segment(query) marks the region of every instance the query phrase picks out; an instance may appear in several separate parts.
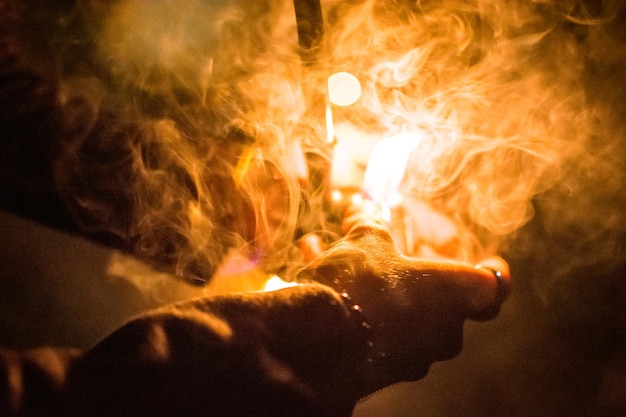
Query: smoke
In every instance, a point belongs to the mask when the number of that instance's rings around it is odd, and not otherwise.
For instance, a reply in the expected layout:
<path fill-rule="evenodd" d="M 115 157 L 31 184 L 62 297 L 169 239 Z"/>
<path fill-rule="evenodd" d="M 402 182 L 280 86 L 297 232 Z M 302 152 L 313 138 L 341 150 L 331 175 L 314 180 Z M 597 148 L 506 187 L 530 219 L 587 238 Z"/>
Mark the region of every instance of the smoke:
<path fill-rule="evenodd" d="M 298 53 L 295 14 L 290 2 L 155 1 L 121 0 L 106 3 L 93 0 L 59 12 L 59 38 L 54 41 L 67 131 L 55 172 L 59 190 L 86 230 L 115 234 L 136 256 L 170 269 L 183 278 L 207 281 L 228 252 L 237 250 L 260 262 L 261 268 L 275 271 L 296 258 L 294 240 L 304 232 L 322 232 L 330 240 L 338 237 L 327 207 L 325 174 L 333 151 L 325 143 L 324 101 L 327 76 L 336 71 L 349 71 L 359 78 L 364 90 L 360 100 L 340 115 L 357 129 L 383 137 L 415 131 L 423 138 L 411 155 L 403 191 L 408 196 L 406 210 L 426 204 L 454 225 L 456 245 L 445 256 L 469 260 L 503 250 L 542 205 L 545 226 L 554 230 L 576 224 L 597 260 L 610 257 L 617 242 L 610 231 L 623 230 L 624 218 L 613 202 L 608 216 L 597 204 L 622 185 L 623 151 L 616 148 L 619 118 L 611 119 L 603 103 L 590 95 L 590 61 L 600 68 L 610 59 L 620 60 L 602 39 L 618 9 L 608 1 L 590 5 L 581 1 L 323 1 L 327 31 L 315 65 L 303 67 Z M 552 189 L 587 195 L 576 208 L 564 198 L 537 198 Z M 298 168 L 301 152 L 308 158 L 308 171 Z M 600 191 L 589 185 L 605 181 L 609 190 Z M 413 214 L 412 224 L 419 225 L 419 214 Z M 606 243 L 594 247 L 596 238 Z"/>
<path fill-rule="evenodd" d="M 229 249 L 236 248 L 255 254 L 252 245 L 257 225 L 266 222 L 265 183 L 271 175 L 285 177 L 287 134 L 297 122 L 302 106 L 292 93 L 295 77 L 279 58 L 297 52 L 272 38 L 296 38 L 282 34 L 283 6 L 271 2 L 242 6 L 196 1 L 168 2 L 117 1 L 81 3 L 67 18 L 66 31 L 71 34 L 64 41 L 60 57 L 62 76 L 62 102 L 70 129 L 56 167 L 56 178 L 61 192 L 84 228 L 93 232 L 112 233 L 137 256 L 174 272 L 179 276 L 200 282 L 208 280 Z M 240 160 L 252 148 L 257 156 L 244 180 L 234 181 Z M 286 218 L 294 219 L 297 200 L 290 191 L 285 200 Z M 294 235 L 291 220 L 284 233 Z M 281 236 L 280 224 L 274 235 Z"/>
<path fill-rule="evenodd" d="M 353 122 L 390 134 L 417 132 L 424 138 L 413 152 L 408 174 L 406 192 L 416 199 L 426 201 L 455 222 L 462 243 L 451 257 L 471 260 L 494 249 L 499 241 L 529 221 L 534 215 L 533 197 L 551 187 L 563 178 L 565 163 L 586 155 L 593 111 L 584 95 L 585 46 L 580 37 L 603 18 L 589 16 L 579 2 L 535 2 L 453 1 L 397 2 L 366 2 L 340 7 L 337 13 L 338 27 L 328 47 L 338 67 L 355 69 L 366 87 Z"/>

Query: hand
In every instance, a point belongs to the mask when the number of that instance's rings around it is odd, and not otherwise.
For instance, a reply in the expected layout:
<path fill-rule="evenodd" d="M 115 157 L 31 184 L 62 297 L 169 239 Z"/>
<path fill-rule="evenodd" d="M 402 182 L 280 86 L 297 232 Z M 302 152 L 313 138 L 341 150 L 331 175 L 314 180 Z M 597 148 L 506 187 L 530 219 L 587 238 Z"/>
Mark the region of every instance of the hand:
<path fill-rule="evenodd" d="M 465 319 L 485 320 L 495 317 L 510 288 L 510 274 L 507 262 L 497 257 L 486 259 L 478 265 L 453 261 L 436 261 L 407 257 L 398 251 L 382 220 L 373 213 L 364 213 L 362 208 L 348 213 L 344 220 L 345 238 L 323 252 L 303 275 L 351 295 L 351 299 L 362 308 L 364 316 L 371 326 L 371 337 L 374 347 L 374 363 L 382 379 L 381 386 L 400 381 L 416 380 L 424 376 L 433 362 L 452 358 L 458 354 L 462 346 L 462 330 Z M 499 278 L 494 271 L 499 271 Z"/>

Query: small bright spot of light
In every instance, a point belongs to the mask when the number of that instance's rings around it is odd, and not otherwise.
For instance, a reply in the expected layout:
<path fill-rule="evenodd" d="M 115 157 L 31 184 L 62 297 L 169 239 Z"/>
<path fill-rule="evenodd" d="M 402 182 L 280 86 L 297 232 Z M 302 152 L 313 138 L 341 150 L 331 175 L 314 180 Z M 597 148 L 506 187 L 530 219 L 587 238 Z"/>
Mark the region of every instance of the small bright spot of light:
<path fill-rule="evenodd" d="M 352 204 L 356 205 L 360 205 L 363 201 L 363 197 L 362 194 L 358 193 L 356 193 L 352 195 L 351 200 Z"/>
<path fill-rule="evenodd" d="M 299 285 L 294 282 L 289 282 L 282 280 L 279 276 L 274 275 L 268 279 L 265 284 L 263 290 L 266 292 L 278 290 Z"/>
<path fill-rule="evenodd" d="M 333 190 L 331 194 L 331 199 L 333 202 L 338 203 L 342 201 L 343 197 L 343 195 L 341 191 L 339 190 Z"/>
<path fill-rule="evenodd" d="M 361 97 L 361 86 L 359 80 L 354 75 L 347 72 L 339 72 L 332 75 L 328 79 L 328 96 L 331 103 L 338 106 L 349 106 L 355 103 Z"/>

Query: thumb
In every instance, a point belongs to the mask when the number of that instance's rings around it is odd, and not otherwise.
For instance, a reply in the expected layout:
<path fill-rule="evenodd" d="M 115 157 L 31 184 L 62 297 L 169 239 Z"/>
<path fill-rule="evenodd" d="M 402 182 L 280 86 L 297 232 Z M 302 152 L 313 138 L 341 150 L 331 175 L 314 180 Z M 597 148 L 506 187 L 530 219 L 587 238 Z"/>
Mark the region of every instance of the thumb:
<path fill-rule="evenodd" d="M 414 264 L 414 269 L 428 273 L 428 276 L 437 277 L 436 281 L 446 285 L 451 289 L 453 288 L 459 310 L 464 316 L 474 320 L 484 321 L 494 318 L 498 313 L 501 306 L 510 292 L 511 282 L 509 266 L 504 259 L 497 257 L 492 257 L 483 260 L 480 264 L 474 265 L 467 263 L 453 261 L 427 262 L 417 259 L 410 259 Z"/>
<path fill-rule="evenodd" d="M 476 267 L 477 271 L 486 281 L 480 298 L 484 304 L 476 303 L 474 312 L 469 315 L 470 319 L 478 321 L 484 321 L 492 319 L 498 314 L 503 303 L 511 291 L 511 282 L 510 269 L 508 263 L 503 259 L 499 257 L 491 257 L 483 260 Z"/>

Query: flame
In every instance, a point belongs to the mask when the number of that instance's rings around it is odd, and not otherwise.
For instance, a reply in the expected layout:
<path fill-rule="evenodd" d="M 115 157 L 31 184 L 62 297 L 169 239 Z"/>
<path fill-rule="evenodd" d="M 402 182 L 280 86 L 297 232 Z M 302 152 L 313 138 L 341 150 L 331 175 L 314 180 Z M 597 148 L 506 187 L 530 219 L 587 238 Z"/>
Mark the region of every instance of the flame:
<path fill-rule="evenodd" d="M 84 1 L 68 19 L 67 30 L 81 29 L 56 46 L 62 79 L 60 90 L 68 129 L 55 174 L 59 189 L 77 217 L 88 230 L 112 233 L 138 256 L 191 280 L 208 281 L 232 249 L 255 260 L 262 271 L 286 273 L 300 262 L 295 238 L 304 233 L 320 232 L 328 242 L 340 237 L 337 221 L 328 214 L 329 177 L 346 177 L 341 200 L 360 194 L 373 146 L 384 138 L 401 137 L 412 138 L 400 157 L 385 163 L 391 184 L 366 179 L 365 189 L 388 200 L 399 182 L 395 172 L 403 172 L 398 189 L 402 197 L 400 218 L 417 233 L 408 254 L 424 254 L 420 240 L 436 239 L 437 254 L 470 261 L 495 252 L 534 216 L 534 196 L 559 184 L 580 190 L 576 167 L 607 166 L 597 155 L 611 155 L 612 140 L 592 144 L 592 137 L 617 135 L 596 122 L 601 108 L 591 108 L 585 93 L 585 69 L 580 56 L 592 54 L 582 33 L 600 37 L 611 12 L 591 18 L 579 1 L 504 2 L 493 0 L 407 2 L 366 0 L 322 2 L 327 27 L 316 65 L 301 65 L 293 6 L 288 2 L 262 1 L 218 4 L 191 0 L 152 3 L 148 9 L 141 0 L 122 0 L 110 4 Z M 339 70 L 349 72 L 359 81 L 359 95 L 352 77 L 346 106 L 333 108 L 331 127 L 326 124 L 328 77 Z M 572 223 L 590 225 L 601 223 L 599 217 L 571 213 Z M 355 172 L 339 175 L 335 170 L 349 166 L 333 160 L 333 152 L 348 159 Z M 428 236 L 426 219 L 435 219 L 444 236 Z M 326 132 L 330 129 L 338 145 L 329 146 Z"/>
<path fill-rule="evenodd" d="M 399 204 L 399 196 L 398 192 L 405 173 L 408 162 L 411 156 L 411 151 L 420 143 L 420 136 L 417 134 L 405 134 L 386 138 L 377 143 L 373 150 L 366 169 L 362 188 L 368 197 L 379 204 L 390 205 L 395 205 Z"/>

